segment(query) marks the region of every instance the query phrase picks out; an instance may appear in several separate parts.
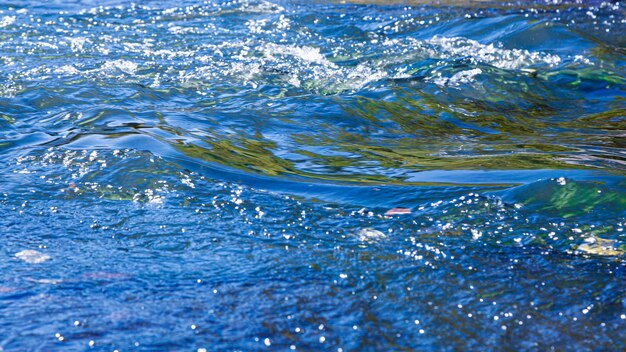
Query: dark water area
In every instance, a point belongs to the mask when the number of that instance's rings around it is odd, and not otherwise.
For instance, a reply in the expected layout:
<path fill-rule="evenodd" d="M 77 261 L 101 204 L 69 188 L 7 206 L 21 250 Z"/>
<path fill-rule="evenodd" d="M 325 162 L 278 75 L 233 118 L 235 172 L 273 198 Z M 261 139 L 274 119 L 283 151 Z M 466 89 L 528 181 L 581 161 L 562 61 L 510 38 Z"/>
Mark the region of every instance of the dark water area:
<path fill-rule="evenodd" d="M 626 338 L 626 8 L 620 2 L 532 2 L 418 5 L 275 1 L 52 1 L 0 2 L 0 351 L 227 351 L 274 350 L 330 351 L 475 350 L 625 350 Z"/>

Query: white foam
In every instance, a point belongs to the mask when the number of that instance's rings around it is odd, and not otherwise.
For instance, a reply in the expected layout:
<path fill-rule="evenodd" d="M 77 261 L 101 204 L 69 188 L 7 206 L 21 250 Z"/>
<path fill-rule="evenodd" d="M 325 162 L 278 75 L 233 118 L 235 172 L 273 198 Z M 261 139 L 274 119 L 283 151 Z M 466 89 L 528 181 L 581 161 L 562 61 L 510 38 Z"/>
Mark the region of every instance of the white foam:
<path fill-rule="evenodd" d="M 106 61 L 101 67 L 103 71 L 107 72 L 111 72 L 120 71 L 127 74 L 131 75 L 135 74 L 136 70 L 138 69 L 138 65 L 136 63 L 126 60 L 115 60 L 111 61 Z"/>
<path fill-rule="evenodd" d="M 15 257 L 19 259 L 28 263 L 35 264 L 43 263 L 51 258 L 49 255 L 47 255 L 35 250 L 25 250 L 15 253 Z"/>
<path fill-rule="evenodd" d="M 454 59 L 467 58 L 473 63 L 479 63 L 488 64 L 502 69 L 515 70 L 538 64 L 547 64 L 551 66 L 557 65 L 561 62 L 561 58 L 557 55 L 518 49 L 505 49 L 493 44 L 483 44 L 477 41 L 462 37 L 442 37 L 436 36 L 428 40 L 418 43 L 418 46 L 426 52 L 430 57 L 444 59 Z"/>
<path fill-rule="evenodd" d="M 71 65 L 66 65 L 59 67 L 54 70 L 54 73 L 61 74 L 75 75 L 80 74 L 80 71 L 73 66 Z"/>
<path fill-rule="evenodd" d="M 70 42 L 69 43 L 72 51 L 75 52 L 83 52 L 85 44 L 92 44 L 91 40 L 81 37 L 74 38 L 70 37 L 66 39 Z"/>
<path fill-rule="evenodd" d="M 16 17 L 14 16 L 5 16 L 0 19 L 0 28 L 9 26 L 10 25 L 16 22 Z"/>
<path fill-rule="evenodd" d="M 325 66 L 336 67 L 336 65 L 328 60 L 325 56 L 321 54 L 319 48 L 304 46 L 299 47 L 297 46 L 284 45 L 269 43 L 262 48 L 264 55 L 272 60 L 275 56 L 284 55 L 288 55 L 296 58 L 306 63 L 313 63 Z"/>
<path fill-rule="evenodd" d="M 484 72 L 478 68 L 467 70 L 458 72 L 451 77 L 450 78 L 438 76 L 433 79 L 434 83 L 440 86 L 458 86 L 462 84 L 466 84 L 470 83 L 474 81 L 474 77 Z"/>
<path fill-rule="evenodd" d="M 197 29 L 190 27 L 173 26 L 168 28 L 168 31 L 174 34 L 178 34 L 178 35 L 190 33 L 196 33 L 197 31 Z"/>

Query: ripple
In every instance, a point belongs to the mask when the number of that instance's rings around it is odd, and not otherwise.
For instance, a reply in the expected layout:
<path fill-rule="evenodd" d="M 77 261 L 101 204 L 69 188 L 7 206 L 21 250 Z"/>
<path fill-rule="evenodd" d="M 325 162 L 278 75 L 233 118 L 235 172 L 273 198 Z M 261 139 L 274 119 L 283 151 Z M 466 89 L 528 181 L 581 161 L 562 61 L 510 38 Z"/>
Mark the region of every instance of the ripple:
<path fill-rule="evenodd" d="M 223 350 L 291 349 L 374 350 L 490 349 L 548 350 L 560 346 L 574 350 L 623 349 L 625 242 L 624 155 L 624 4 L 613 2 L 542 1 L 468 5 L 461 2 L 384 4 L 275 2 L 259 0 L 154 2 L 138 4 L 107 0 L 101 6 L 85 1 L 0 5 L 0 213 L 0 255 L 2 350 L 70 349 Z"/>

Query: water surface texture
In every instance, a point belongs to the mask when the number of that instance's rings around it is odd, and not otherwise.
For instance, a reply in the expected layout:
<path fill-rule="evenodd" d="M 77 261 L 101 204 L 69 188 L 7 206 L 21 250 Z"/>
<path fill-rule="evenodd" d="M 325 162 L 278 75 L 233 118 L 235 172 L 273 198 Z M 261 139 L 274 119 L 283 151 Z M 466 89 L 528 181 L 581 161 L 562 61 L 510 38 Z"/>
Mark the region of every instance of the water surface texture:
<path fill-rule="evenodd" d="M 188 351 L 283 350 L 323 351 L 462 350 L 625 350 L 626 338 L 626 10 L 621 2 L 541 2 L 414 5 L 281 1 L 151 1 L 0 1 L 0 350 Z"/>

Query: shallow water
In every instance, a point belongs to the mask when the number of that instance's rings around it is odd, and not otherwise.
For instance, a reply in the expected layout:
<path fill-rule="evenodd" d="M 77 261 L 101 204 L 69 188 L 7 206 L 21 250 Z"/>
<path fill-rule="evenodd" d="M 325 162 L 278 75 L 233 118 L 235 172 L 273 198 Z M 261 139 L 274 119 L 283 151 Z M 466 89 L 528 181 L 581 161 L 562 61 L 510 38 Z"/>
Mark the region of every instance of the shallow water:
<path fill-rule="evenodd" d="M 130 5 L 123 1 L 0 2 L 0 350 L 317 350 L 621 350 L 626 348 L 626 234 L 626 36 L 625 5 L 616 2 L 495 4 L 425 6 L 251 1 L 212 2 L 150 1 Z M 391 208 L 409 208 L 410 214 L 384 215 Z"/>

